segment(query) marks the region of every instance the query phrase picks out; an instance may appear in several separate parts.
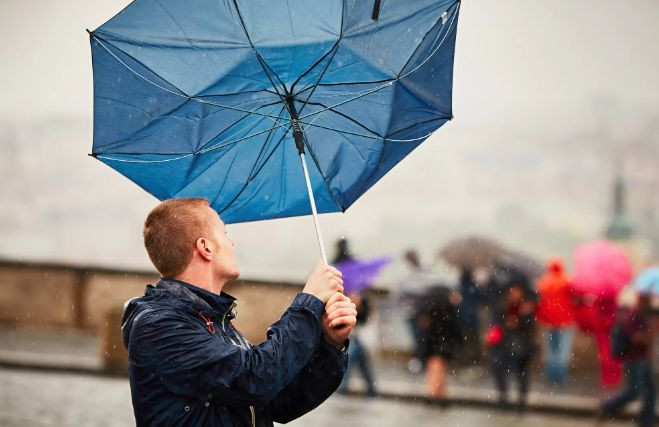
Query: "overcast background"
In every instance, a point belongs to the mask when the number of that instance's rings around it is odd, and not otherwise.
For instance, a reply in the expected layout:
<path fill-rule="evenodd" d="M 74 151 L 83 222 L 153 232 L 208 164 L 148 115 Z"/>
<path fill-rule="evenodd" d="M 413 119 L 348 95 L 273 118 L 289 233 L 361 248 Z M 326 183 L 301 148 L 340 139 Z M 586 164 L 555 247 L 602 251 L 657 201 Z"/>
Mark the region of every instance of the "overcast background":
<path fill-rule="evenodd" d="M 569 256 L 574 244 L 600 237 L 610 213 L 610 190 L 615 170 L 623 171 L 629 184 L 629 214 L 642 238 L 656 238 L 659 198 L 659 2 L 652 0 L 609 1 L 595 0 L 473 1 L 464 1 L 459 22 L 455 65 L 454 120 L 446 124 L 343 214 L 322 215 L 321 221 L 331 255 L 333 241 L 341 235 L 349 237 L 358 256 L 397 255 L 409 246 L 419 248 L 426 262 L 431 262 L 437 249 L 451 237 L 474 233 L 487 234 L 542 258 L 555 253 Z M 88 156 L 92 139 L 92 74 L 87 28 L 95 29 L 129 2 L 116 0 L 0 0 L 0 148 L 0 258 L 59 261 L 116 267 L 151 268 L 141 243 L 142 221 L 157 200 L 109 168 Z M 318 257 L 311 217 L 229 226 L 245 276 L 268 278 L 302 278 Z M 394 282 L 402 270 L 399 264 L 386 271 L 383 281 Z"/>

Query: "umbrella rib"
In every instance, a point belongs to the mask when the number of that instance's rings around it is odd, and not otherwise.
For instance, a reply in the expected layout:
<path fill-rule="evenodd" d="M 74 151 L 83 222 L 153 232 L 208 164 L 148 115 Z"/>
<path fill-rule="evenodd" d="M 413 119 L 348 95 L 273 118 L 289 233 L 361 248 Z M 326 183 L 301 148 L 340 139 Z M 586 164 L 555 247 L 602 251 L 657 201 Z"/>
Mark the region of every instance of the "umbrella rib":
<path fill-rule="evenodd" d="M 283 134 L 277 142 L 262 164 L 254 173 L 258 160 L 266 146 L 268 140 L 275 133 L 271 132 L 276 128 L 271 128 L 268 137 L 265 142 L 261 152 L 254 163 L 246 181 L 238 192 L 225 207 L 221 209 L 219 213 L 220 215 L 230 208 L 242 194 L 248 186 L 260 172 L 280 145 L 287 135 L 291 125 L 287 123 L 289 127 Z"/>
<path fill-rule="evenodd" d="M 376 132 L 372 130 L 355 119 L 347 115 L 332 108 L 328 107 L 324 104 L 320 102 L 308 102 L 309 105 L 314 105 L 319 106 L 325 108 L 329 111 L 341 116 L 348 120 L 353 122 L 367 131 L 375 135 L 380 139 L 384 138 Z"/>
<path fill-rule="evenodd" d="M 188 36 L 176 19 L 175 19 L 167 8 L 165 8 L 160 0 L 156 0 L 156 2 L 160 7 L 169 17 L 179 30 L 189 45 L 194 49 L 201 52 L 201 50 L 198 45 L 193 44 Z M 219 65 L 215 61 L 212 56 L 213 55 L 208 55 L 209 60 L 213 63 L 214 66 L 219 68 Z"/>
<path fill-rule="evenodd" d="M 243 19 L 237 4 L 236 0 L 233 0 L 232 2 L 240 24 L 243 31 L 250 45 L 252 50 L 256 57 L 263 70 L 270 81 L 273 87 L 277 93 L 280 97 L 284 97 L 279 91 L 276 84 L 275 84 L 267 70 L 269 69 L 282 86 L 282 87 L 286 92 L 286 87 L 277 74 L 270 67 L 265 61 L 257 50 L 247 30 Z"/>
<path fill-rule="evenodd" d="M 136 153 L 115 151 L 110 148 L 113 146 L 120 145 L 128 142 L 126 138 L 103 145 L 101 150 L 93 152 L 92 154 L 100 154 L 104 153 L 109 154 L 149 154 L 144 152 Z M 159 117 L 155 118 L 145 110 L 143 110 L 136 106 L 117 100 L 98 96 L 98 98 L 105 99 L 132 107 L 133 107 L 141 111 L 148 116 L 154 122 L 163 118 L 172 117 L 177 117 L 191 121 L 196 122 L 198 121 L 184 116 L 175 115 L 169 112 L 166 117 Z M 228 130 L 240 121 L 245 119 L 251 115 L 249 114 L 245 114 L 239 119 L 223 129 L 220 133 L 214 136 L 211 140 Z M 202 119 L 214 114 L 218 114 L 222 110 L 213 110 L 213 111 L 200 117 Z M 263 108 L 277 104 L 279 104 L 279 101 L 271 103 L 265 104 L 258 108 Z M 177 153 L 169 153 L 172 154 L 192 154 L 195 152 L 179 152 Z M 134 135 L 139 131 L 143 131 L 146 127 L 135 131 L 131 134 Z M 154 154 L 167 154 L 165 153 L 151 153 Z M 172 111 L 176 111 L 178 107 L 172 110 Z M 135 138 L 131 138 L 133 143 Z"/>
<path fill-rule="evenodd" d="M 261 155 L 264 152 L 269 140 L 271 139 L 274 134 L 274 128 L 270 128 L 270 132 L 266 138 L 265 142 L 254 162 L 254 164 L 248 174 L 247 177 L 249 181 L 253 180 L 256 175 L 253 170 L 256 169 L 256 166 L 259 162 L 260 157 L 261 159 Z M 282 105 L 281 110 L 280 108 L 279 115 L 283 112 L 287 105 Z M 288 132 L 287 130 L 283 135 L 285 137 Z M 263 163 L 264 165 L 267 161 L 267 158 Z M 258 168 L 261 170 L 261 167 Z"/>
<path fill-rule="evenodd" d="M 294 93 L 295 86 L 299 83 L 299 81 L 315 68 L 318 65 L 337 47 L 340 40 L 340 37 L 329 50 L 302 73 L 295 81 L 291 87 L 291 93 Z M 297 95 L 311 88 L 311 87 L 302 90 L 296 94 Z"/>
<path fill-rule="evenodd" d="M 103 155 L 94 155 L 94 157 L 107 160 L 128 163 L 161 163 L 178 160 L 196 155 L 202 154 L 235 144 L 237 143 L 271 131 L 273 129 L 280 128 L 287 125 L 287 123 L 283 123 L 274 126 L 270 129 L 257 132 L 253 134 L 245 136 L 233 141 L 217 143 L 218 144 L 199 151 L 198 152 L 186 154 L 175 158 L 158 160 L 123 159 L 110 157 Z"/>
<path fill-rule="evenodd" d="M 200 177 L 209 169 L 219 161 L 224 155 L 220 155 L 220 156 L 212 161 L 201 171 L 197 175 L 192 181 L 188 181 L 185 185 L 178 189 L 174 194 L 177 194 L 187 187 L 195 180 Z M 227 182 L 228 176 L 235 163 L 234 160 L 238 156 L 239 152 L 235 152 L 235 153 L 230 163 L 228 170 L 226 171 L 225 178 L 223 181 L 217 196 L 215 199 L 219 196 Z M 259 123 L 254 123 L 250 126 L 254 127 L 259 125 Z M 227 154 L 231 152 L 231 150 L 227 150 Z M 272 131 L 272 128 L 269 130 Z"/>
<path fill-rule="evenodd" d="M 397 129 L 396 131 L 388 133 L 388 135 L 391 135 L 402 132 L 406 130 L 410 129 L 419 125 L 428 123 L 439 120 L 450 120 L 454 117 L 450 116 L 446 116 L 444 117 L 437 117 L 429 119 L 416 122 L 403 128 Z M 396 141 L 395 139 L 391 139 L 387 137 L 384 138 L 387 140 L 392 141 Z M 431 134 L 433 133 L 432 131 Z"/>
<path fill-rule="evenodd" d="M 324 58 L 328 55 L 334 50 L 332 57 L 329 61 L 322 73 L 316 84 L 313 88 L 309 87 L 304 88 L 296 95 L 298 95 L 307 90 L 311 89 L 313 94 L 313 92 L 322 79 L 329 65 L 338 51 L 338 45 L 343 38 L 344 30 L 345 6 L 346 0 L 342 0 L 341 20 L 339 37 L 331 49 L 327 52 L 301 75 L 296 80 L 292 86 L 291 93 L 292 93 L 295 86 L 303 77 L 324 60 Z M 311 93 L 307 99 L 307 100 L 311 98 Z"/>
<path fill-rule="evenodd" d="M 338 41 L 333 48 L 333 53 L 327 62 L 325 66 L 321 72 L 316 83 L 312 88 L 309 94 L 303 104 L 299 109 L 298 114 L 301 115 L 304 109 L 318 86 L 318 85 L 326 73 L 338 50 Z"/>
<path fill-rule="evenodd" d="M 421 40 L 417 45 L 416 47 L 409 56 L 403 65 L 400 70 L 401 73 L 407 66 L 411 60 L 418 51 L 420 47 L 423 43 L 428 37 L 431 32 L 436 28 L 439 23 L 443 22 L 442 18 L 440 17 L 428 30 L 424 35 Z M 450 26 L 449 29 L 450 31 Z"/>
<path fill-rule="evenodd" d="M 446 38 L 452 29 L 457 13 L 453 13 L 451 21 L 447 30 L 442 39 L 435 49 L 417 66 L 409 72 L 395 78 L 367 81 L 366 81 L 327 83 L 319 83 L 318 86 L 341 86 L 373 84 L 390 82 L 392 83 L 408 76 L 426 63 L 437 51 L 443 44 Z M 459 10 L 460 1 L 458 1 L 451 6 L 452 7 L 457 5 L 456 10 Z M 308 88 L 303 90 L 310 90 Z"/>
<path fill-rule="evenodd" d="M 460 8 L 460 1 L 458 1 L 452 6 L 456 6 L 455 12 L 454 12 L 450 23 L 442 39 L 432 52 L 419 64 L 414 68 L 408 72 L 403 75 L 396 78 L 397 81 L 408 76 L 417 70 L 421 67 L 435 55 L 435 54 L 443 44 L 446 39 L 448 35 L 451 31 L 459 10 Z"/>
<path fill-rule="evenodd" d="M 197 96 L 190 96 L 170 82 L 165 79 L 149 67 L 120 48 L 108 41 L 92 33 L 92 37 L 96 39 L 99 44 L 103 48 L 121 64 L 133 74 L 142 80 L 168 93 L 197 102 L 223 108 L 277 119 L 282 119 L 279 117 L 269 116 L 265 114 L 259 113 L 255 110 L 253 111 L 208 101 Z M 162 80 L 166 82 L 178 91 L 177 92 L 162 86 L 150 80 L 132 68 L 127 64 L 106 46 L 105 42 L 136 62 Z"/>
<path fill-rule="evenodd" d="M 318 160 L 312 148 L 307 139 L 303 134 L 305 145 L 322 179 L 325 185 L 327 190 L 335 204 L 340 208 L 343 213 L 346 210 L 338 200 L 332 191 L 330 185 L 321 168 Z"/>
<path fill-rule="evenodd" d="M 197 153 L 201 152 L 205 150 L 203 146 L 192 152 L 164 153 L 149 153 L 141 152 L 137 153 L 131 152 L 123 152 L 115 151 L 109 152 L 105 151 L 101 152 L 93 152 L 92 155 L 103 154 L 133 155 L 138 154 L 142 155 L 145 154 L 157 154 L 184 155 L 193 155 Z M 223 129 L 222 131 L 211 138 L 204 144 L 204 146 L 208 144 L 235 125 L 237 123 L 245 119 L 251 115 L 246 114 L 228 126 Z M 251 123 L 238 130 L 232 134 L 226 137 L 219 143 L 225 142 L 237 134 L 242 130 L 247 128 L 248 126 L 252 126 L 257 123 Z M 262 105 L 260 108 L 268 107 L 280 103 L 278 102 Z M 124 141 L 118 141 L 111 144 L 114 145 Z M 273 108 L 270 112 L 275 110 L 277 108 Z"/>
<path fill-rule="evenodd" d="M 423 136 L 415 138 L 403 139 L 397 139 L 386 137 L 375 136 L 367 135 L 349 131 L 339 129 L 317 124 L 314 123 L 315 119 L 311 122 L 299 121 L 308 127 L 310 126 L 314 127 L 333 131 L 366 138 L 377 140 L 381 140 L 391 142 L 412 142 L 425 139 L 432 135 L 434 131 L 427 134 Z M 397 133 L 412 127 L 429 122 L 437 120 L 451 120 L 453 117 L 440 117 L 418 122 L 414 124 L 398 130 L 394 133 Z"/>
<path fill-rule="evenodd" d="M 211 142 L 214 139 L 231 128 L 236 124 L 243 120 L 244 120 L 250 116 L 248 113 L 235 121 L 228 126 L 225 127 L 220 133 L 215 135 L 214 137 L 210 139 L 202 146 L 196 151 L 202 150 L 204 146 Z M 262 105 L 260 108 L 271 107 L 269 106 L 280 104 L 280 100 Z M 233 136 L 243 129 L 240 129 L 227 138 L 229 138 Z M 269 113 L 275 110 L 275 108 L 271 110 L 270 109 Z M 281 115 L 282 108 L 278 115 Z M 284 117 L 280 117 L 280 119 L 285 119 Z M 275 124 L 279 124 L 276 121 Z"/>
<path fill-rule="evenodd" d="M 383 89 L 391 86 L 394 82 L 390 82 L 365 92 L 359 95 L 344 101 L 338 103 L 331 106 L 315 112 L 299 117 L 300 120 L 319 114 L 332 108 L 335 108 L 339 106 L 343 105 L 374 93 Z"/>

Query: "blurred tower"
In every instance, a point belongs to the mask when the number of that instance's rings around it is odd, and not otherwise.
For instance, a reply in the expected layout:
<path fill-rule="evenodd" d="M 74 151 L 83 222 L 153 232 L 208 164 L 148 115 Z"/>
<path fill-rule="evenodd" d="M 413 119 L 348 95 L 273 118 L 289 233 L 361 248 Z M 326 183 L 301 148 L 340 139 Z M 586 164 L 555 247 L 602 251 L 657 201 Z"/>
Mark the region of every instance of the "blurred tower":
<path fill-rule="evenodd" d="M 624 251 L 629 257 L 635 272 L 644 269 L 648 261 L 651 250 L 649 246 L 649 241 L 642 236 L 637 236 L 630 220 L 627 214 L 626 205 L 626 200 L 627 192 L 625 180 L 619 172 L 615 179 L 613 187 L 613 210 L 610 222 L 605 232 L 605 237 L 614 243 Z"/>
<path fill-rule="evenodd" d="M 630 240 L 633 236 L 634 232 L 631 223 L 628 219 L 625 210 L 626 188 L 624 180 L 620 174 L 618 174 L 614 182 L 613 195 L 613 211 L 610 224 L 605 233 L 606 238 L 613 241 L 622 242 Z"/>

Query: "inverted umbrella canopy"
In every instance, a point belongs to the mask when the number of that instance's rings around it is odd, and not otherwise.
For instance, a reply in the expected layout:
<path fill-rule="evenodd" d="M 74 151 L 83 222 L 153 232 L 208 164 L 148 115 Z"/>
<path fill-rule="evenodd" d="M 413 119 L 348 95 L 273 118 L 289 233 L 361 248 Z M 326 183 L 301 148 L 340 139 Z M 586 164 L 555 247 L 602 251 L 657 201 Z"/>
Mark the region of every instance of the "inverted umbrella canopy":
<path fill-rule="evenodd" d="M 544 267 L 541 262 L 532 256 L 522 252 L 508 250 L 499 262 L 504 266 L 526 276 L 530 279 L 534 279 L 540 277 L 544 272 Z"/>
<path fill-rule="evenodd" d="M 450 242 L 440 250 L 440 256 L 444 258 L 447 262 L 458 267 L 473 269 L 481 267 L 490 267 L 502 260 L 506 255 L 506 251 L 504 247 L 494 240 L 488 238 L 476 236 L 457 239 Z"/>
<path fill-rule="evenodd" d="M 634 289 L 637 293 L 644 294 L 648 294 L 656 296 L 659 296 L 659 267 L 651 267 L 642 272 L 636 279 L 634 283 Z"/>
<path fill-rule="evenodd" d="M 319 212 L 343 212 L 394 166 L 451 117 L 453 63 L 459 0 L 424 0 L 397 2 L 330 0 L 192 0 L 137 0 L 90 34 L 94 72 L 94 140 L 92 154 L 158 198 L 206 197 L 227 223 L 311 214 L 300 155 L 309 154 L 308 186 Z"/>
<path fill-rule="evenodd" d="M 383 268 L 390 264 L 393 260 L 389 257 L 380 257 L 378 258 L 363 260 L 352 259 L 336 264 L 335 267 L 341 271 L 343 275 L 343 284 L 345 292 L 360 292 L 370 287 Z"/>
<path fill-rule="evenodd" d="M 573 290 L 581 293 L 604 297 L 613 297 L 632 279 L 632 268 L 628 256 L 620 249 L 608 241 L 600 241 L 577 247 L 574 252 Z"/>

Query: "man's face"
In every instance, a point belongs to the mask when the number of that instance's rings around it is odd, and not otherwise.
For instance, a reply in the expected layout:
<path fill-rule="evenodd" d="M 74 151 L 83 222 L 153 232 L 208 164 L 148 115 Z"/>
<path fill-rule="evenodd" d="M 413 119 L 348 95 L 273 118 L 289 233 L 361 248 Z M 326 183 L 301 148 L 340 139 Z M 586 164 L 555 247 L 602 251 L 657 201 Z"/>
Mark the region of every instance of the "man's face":
<path fill-rule="evenodd" d="M 214 266 L 216 267 L 216 273 L 221 276 L 231 279 L 236 279 L 240 274 L 234 250 L 234 241 L 229 238 L 225 225 L 217 213 L 211 208 L 207 207 L 208 217 L 208 222 L 211 233 L 213 242 L 218 246 L 215 251 L 217 255 L 213 259 Z"/>

